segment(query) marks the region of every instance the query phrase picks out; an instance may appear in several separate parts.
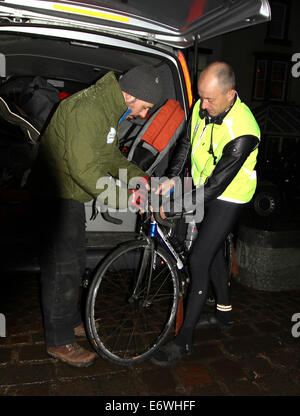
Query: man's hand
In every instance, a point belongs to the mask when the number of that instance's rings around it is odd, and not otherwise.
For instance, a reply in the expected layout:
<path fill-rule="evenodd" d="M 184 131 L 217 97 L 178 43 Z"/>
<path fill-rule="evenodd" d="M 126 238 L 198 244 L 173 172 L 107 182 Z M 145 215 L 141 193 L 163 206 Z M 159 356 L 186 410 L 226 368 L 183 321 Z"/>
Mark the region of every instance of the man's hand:
<path fill-rule="evenodd" d="M 137 188 L 133 190 L 130 190 L 131 193 L 129 206 L 134 208 L 139 211 L 140 214 L 143 214 L 147 208 L 148 198 L 148 192 L 150 189 L 149 182 L 148 184 L 149 178 L 145 176 L 140 178 L 137 184 Z"/>
<path fill-rule="evenodd" d="M 165 214 L 162 206 L 160 206 L 160 215 L 162 219 L 166 219 L 166 215 Z"/>
<path fill-rule="evenodd" d="M 161 194 L 165 196 L 168 196 L 173 190 L 175 185 L 175 181 L 171 178 L 172 179 L 168 179 L 161 184 L 159 184 L 158 188 L 155 193 L 156 194 Z"/>

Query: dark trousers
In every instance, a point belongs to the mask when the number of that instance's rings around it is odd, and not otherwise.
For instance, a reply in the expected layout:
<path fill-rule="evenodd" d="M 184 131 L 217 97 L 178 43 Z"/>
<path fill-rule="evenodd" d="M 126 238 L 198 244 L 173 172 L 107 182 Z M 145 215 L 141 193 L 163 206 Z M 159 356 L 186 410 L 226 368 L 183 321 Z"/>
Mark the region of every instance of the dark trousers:
<path fill-rule="evenodd" d="M 84 204 L 77 201 L 66 199 L 44 199 L 38 201 L 40 214 L 39 219 L 41 230 L 41 253 L 40 257 L 41 275 L 41 290 L 46 346 L 57 346 L 69 344 L 75 341 L 73 328 L 81 323 L 80 311 L 78 307 L 79 299 L 79 288 L 85 268 L 85 215 Z"/>
<path fill-rule="evenodd" d="M 204 218 L 198 227 L 199 232 L 193 246 L 189 261 L 191 276 L 191 287 L 187 302 L 186 311 L 184 321 L 179 335 L 187 337 L 186 343 L 192 344 L 192 339 L 193 331 L 198 321 L 206 300 L 210 281 L 214 288 L 217 304 L 228 306 L 230 305 L 230 300 L 228 282 L 228 271 L 223 252 L 224 243 L 227 236 L 234 226 L 239 216 L 242 205 L 219 200 L 215 200 L 206 208 Z M 224 321 L 228 321 L 231 313 L 224 312 Z"/>

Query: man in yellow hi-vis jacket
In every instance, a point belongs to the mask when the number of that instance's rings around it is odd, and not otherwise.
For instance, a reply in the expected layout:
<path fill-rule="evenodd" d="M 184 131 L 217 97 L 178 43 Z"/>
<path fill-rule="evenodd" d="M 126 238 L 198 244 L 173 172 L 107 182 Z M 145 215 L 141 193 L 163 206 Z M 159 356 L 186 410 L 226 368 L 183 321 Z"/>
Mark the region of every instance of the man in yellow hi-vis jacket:
<path fill-rule="evenodd" d="M 198 226 L 198 236 L 193 246 L 189 259 L 192 283 L 182 327 L 174 340 L 161 348 L 152 358 L 152 362 L 158 365 L 165 366 L 173 364 L 183 356 L 192 353 L 194 328 L 215 327 L 230 329 L 233 324 L 228 284 L 228 273 L 223 253 L 224 241 L 236 222 L 242 206 L 251 200 L 256 188 L 256 176 L 255 167 L 260 135 L 259 127 L 250 110 L 240 99 L 235 89 L 235 75 L 229 64 L 222 62 L 214 62 L 204 69 L 199 78 L 198 91 L 200 98 L 194 107 L 187 139 L 189 146 L 182 146 L 191 150 L 191 171 L 195 189 L 191 191 L 193 197 L 188 199 L 195 204 L 204 204 L 204 218 Z M 206 300 L 210 281 L 213 285 L 216 297 L 216 310 L 214 314 L 201 314 Z M 181 215 L 176 210 L 176 197 L 168 206 L 168 210 L 161 209 L 161 218 Z M 163 194 L 176 183 L 170 177 L 160 188 Z M 197 191 L 200 187 L 204 191 L 199 193 L 197 198 Z M 186 205 L 183 210 L 190 211 Z"/>

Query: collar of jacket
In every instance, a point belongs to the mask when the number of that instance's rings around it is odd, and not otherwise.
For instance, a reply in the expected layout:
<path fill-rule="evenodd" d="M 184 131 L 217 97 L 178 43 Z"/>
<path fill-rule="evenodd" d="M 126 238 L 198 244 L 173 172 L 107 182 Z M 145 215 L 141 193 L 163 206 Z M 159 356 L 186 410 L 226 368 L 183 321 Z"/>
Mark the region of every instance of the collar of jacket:
<path fill-rule="evenodd" d="M 123 94 L 115 75 L 111 70 L 95 83 L 95 87 L 98 91 L 99 88 L 99 98 L 109 110 L 114 112 L 114 114 L 117 114 L 118 121 L 120 118 L 128 108 L 125 102 Z"/>
<path fill-rule="evenodd" d="M 238 98 L 240 100 L 238 96 L 237 91 L 236 93 L 233 102 L 227 110 L 217 116 L 213 117 L 209 116 L 206 110 L 202 110 L 201 107 L 201 102 L 200 104 L 200 108 L 199 115 L 201 119 L 205 118 L 205 123 L 206 125 L 212 123 L 217 125 L 221 125 L 225 117 L 227 117 L 227 116 L 235 104 Z"/>

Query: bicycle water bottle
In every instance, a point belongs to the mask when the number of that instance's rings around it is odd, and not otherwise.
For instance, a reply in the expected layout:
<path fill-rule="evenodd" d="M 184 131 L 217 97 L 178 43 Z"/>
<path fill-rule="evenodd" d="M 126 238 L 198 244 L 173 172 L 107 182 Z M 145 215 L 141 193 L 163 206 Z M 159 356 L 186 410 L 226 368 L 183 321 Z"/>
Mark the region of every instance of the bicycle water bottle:
<path fill-rule="evenodd" d="M 157 229 L 157 225 L 156 221 L 151 220 L 150 226 L 150 230 L 149 235 L 151 237 L 155 237 L 156 235 Z"/>
<path fill-rule="evenodd" d="M 194 240 L 196 239 L 198 234 L 198 230 L 196 224 L 194 220 L 192 220 L 188 225 L 186 239 L 185 243 L 186 245 L 186 249 L 189 250 L 190 250 Z"/>

